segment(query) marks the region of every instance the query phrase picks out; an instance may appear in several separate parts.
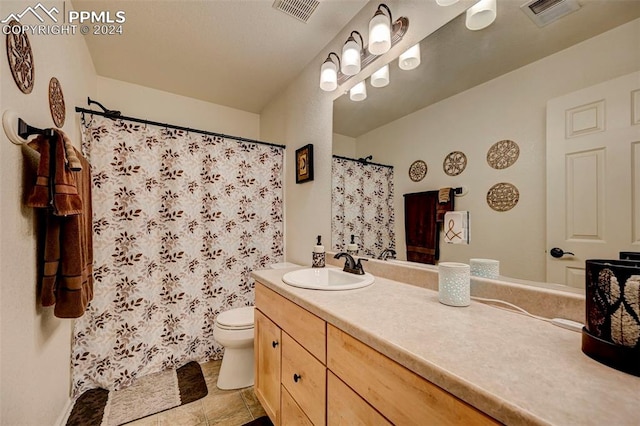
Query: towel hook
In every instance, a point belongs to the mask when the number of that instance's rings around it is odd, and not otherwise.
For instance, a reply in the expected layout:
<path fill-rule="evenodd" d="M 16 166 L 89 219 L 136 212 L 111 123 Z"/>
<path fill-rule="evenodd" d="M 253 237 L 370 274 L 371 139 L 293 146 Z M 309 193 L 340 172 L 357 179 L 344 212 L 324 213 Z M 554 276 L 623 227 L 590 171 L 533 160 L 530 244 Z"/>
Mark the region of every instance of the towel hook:
<path fill-rule="evenodd" d="M 31 126 L 22 119 L 13 110 L 6 110 L 3 114 L 2 120 L 5 133 L 11 142 L 17 145 L 21 145 L 27 142 L 27 138 L 32 135 L 37 135 L 42 134 L 50 137 L 54 135 L 54 129 L 41 129 Z M 14 127 L 14 123 L 18 123 L 16 127 Z"/>

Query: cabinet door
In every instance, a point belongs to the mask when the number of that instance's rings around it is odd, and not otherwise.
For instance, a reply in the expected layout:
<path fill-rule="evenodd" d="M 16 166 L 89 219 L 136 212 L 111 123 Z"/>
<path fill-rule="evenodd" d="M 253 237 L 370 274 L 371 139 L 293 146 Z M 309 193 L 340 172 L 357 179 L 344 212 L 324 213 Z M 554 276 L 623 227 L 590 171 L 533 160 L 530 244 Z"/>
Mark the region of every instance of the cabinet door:
<path fill-rule="evenodd" d="M 391 424 L 380 414 L 350 388 L 332 373 L 328 370 L 327 385 L 327 426 L 339 425 L 350 426 L 390 426 Z"/>
<path fill-rule="evenodd" d="M 285 332 L 283 330 L 282 335 L 282 384 L 314 425 L 324 425 L 326 416 L 326 367 Z"/>
<path fill-rule="evenodd" d="M 281 366 L 281 330 L 257 309 L 255 311 L 255 332 L 254 351 L 255 361 L 254 365 L 255 371 L 255 394 L 273 423 L 277 426 L 280 424 L 280 388 Z"/>
<path fill-rule="evenodd" d="M 313 423 L 308 418 L 297 404 L 293 398 L 283 386 L 281 390 L 282 399 L 281 424 L 284 425 L 309 426 L 313 426 Z"/>

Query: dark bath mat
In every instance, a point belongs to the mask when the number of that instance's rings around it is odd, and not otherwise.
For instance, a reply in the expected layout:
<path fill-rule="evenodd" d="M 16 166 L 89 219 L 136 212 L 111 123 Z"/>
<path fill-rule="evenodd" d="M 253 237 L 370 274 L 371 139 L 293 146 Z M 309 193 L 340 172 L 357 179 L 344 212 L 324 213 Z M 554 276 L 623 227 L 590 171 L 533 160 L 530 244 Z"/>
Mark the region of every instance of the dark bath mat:
<path fill-rule="evenodd" d="M 273 426 L 273 424 L 268 416 L 263 416 L 253 420 L 250 422 L 244 424 L 243 426 Z"/>
<path fill-rule="evenodd" d="M 126 423 L 195 401 L 207 395 L 208 391 L 200 365 L 193 361 L 175 370 L 169 370 L 141 377 L 131 386 L 125 389 L 110 392 L 104 389 L 92 389 L 85 392 L 77 399 L 67 422 L 67 426 L 80 426 L 93 425 L 116 426 Z"/>

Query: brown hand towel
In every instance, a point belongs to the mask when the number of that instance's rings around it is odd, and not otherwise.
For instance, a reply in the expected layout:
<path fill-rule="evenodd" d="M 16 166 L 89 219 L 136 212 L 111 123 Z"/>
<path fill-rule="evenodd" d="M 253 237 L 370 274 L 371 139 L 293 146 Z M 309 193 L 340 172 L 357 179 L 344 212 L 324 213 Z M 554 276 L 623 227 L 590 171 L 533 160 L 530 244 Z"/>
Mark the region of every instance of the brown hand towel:
<path fill-rule="evenodd" d="M 76 154 L 76 150 L 73 146 L 71 141 L 65 133 L 62 133 L 66 159 L 68 168 L 72 171 L 77 172 L 82 170 L 82 165 L 81 161 Z"/>
<path fill-rule="evenodd" d="M 80 214 L 82 210 L 82 202 L 78 193 L 75 173 L 67 167 L 67 162 L 65 152 L 64 133 L 58 129 L 54 129 L 54 136 L 50 138 L 44 135 L 40 135 L 30 142 L 29 146 L 37 150 L 40 154 L 40 161 L 38 167 L 36 183 L 27 201 L 28 206 L 39 208 L 52 208 L 54 215 L 62 216 Z"/>
<path fill-rule="evenodd" d="M 36 183 L 28 199 L 27 205 L 47 208 L 44 250 L 44 268 L 42 280 L 41 303 L 44 307 L 55 305 L 54 315 L 61 318 L 76 318 L 82 316 L 93 297 L 93 287 L 92 266 L 93 260 L 92 239 L 91 173 L 89 164 L 70 142 L 64 143 L 65 134 L 57 130 L 51 140 L 43 134 L 28 144 L 40 153 L 40 158 Z M 80 171 L 74 172 L 67 167 L 68 153 L 78 161 Z"/>

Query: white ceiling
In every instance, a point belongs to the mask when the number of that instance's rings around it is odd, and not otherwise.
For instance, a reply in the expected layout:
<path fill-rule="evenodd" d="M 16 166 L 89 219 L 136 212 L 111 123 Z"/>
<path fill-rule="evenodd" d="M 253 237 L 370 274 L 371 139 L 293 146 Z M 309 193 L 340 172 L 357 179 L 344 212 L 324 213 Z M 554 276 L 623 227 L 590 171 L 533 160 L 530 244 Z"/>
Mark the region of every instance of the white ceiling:
<path fill-rule="evenodd" d="M 305 67 L 366 4 L 368 0 L 322 0 L 307 22 L 302 22 L 272 7 L 274 0 L 207 0 L 141 1 L 73 0 L 74 10 L 125 11 L 126 21 L 123 25 L 124 35 L 86 35 L 86 41 L 98 75 L 137 84 L 250 112 L 259 113 L 267 103 L 296 78 Z"/>
<path fill-rule="evenodd" d="M 72 0 L 75 10 L 125 11 L 124 35 L 86 35 L 86 41 L 98 75 L 137 84 L 250 112 L 260 113 L 267 103 L 285 89 L 369 1 L 365 0 L 322 0 L 308 22 L 304 23 L 273 8 L 273 0 Z M 489 28 L 479 31 L 469 31 L 464 26 L 464 13 L 431 35 L 421 45 L 423 64 L 415 71 L 400 71 L 395 60 L 391 65 L 391 85 L 381 89 L 370 89 L 367 100 L 356 104 L 343 95 L 334 102 L 334 132 L 355 137 L 381 125 L 558 51 L 640 16 L 640 0 L 579 0 L 583 8 L 543 28 L 538 27 L 518 8 L 526 0 L 498 0 L 498 18 Z"/>

